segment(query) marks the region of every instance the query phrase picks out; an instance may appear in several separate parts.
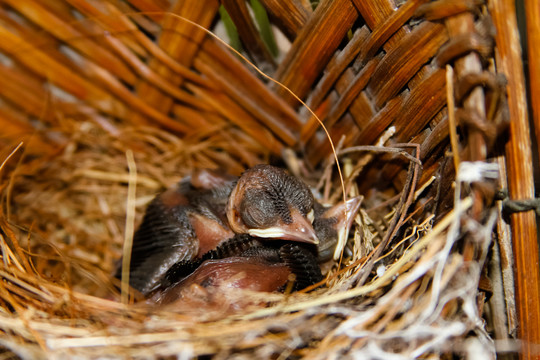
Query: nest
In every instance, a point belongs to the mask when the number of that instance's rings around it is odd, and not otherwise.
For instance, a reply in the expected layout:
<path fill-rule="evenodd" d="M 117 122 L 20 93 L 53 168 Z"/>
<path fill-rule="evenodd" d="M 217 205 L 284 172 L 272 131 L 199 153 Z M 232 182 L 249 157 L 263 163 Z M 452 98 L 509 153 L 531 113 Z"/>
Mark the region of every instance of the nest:
<path fill-rule="evenodd" d="M 493 248 L 494 227 L 504 228 L 494 197 L 502 171 L 491 159 L 499 154 L 509 119 L 504 78 L 494 62 L 494 20 L 505 13 L 478 0 L 464 3 L 407 1 L 394 8 L 391 2 L 337 0 L 311 4 L 306 1 L 221 1 L 82 1 L 24 2 L 0 1 L 1 102 L 0 120 L 4 128 L 1 176 L 2 203 L 1 226 L 0 341 L 5 357 L 36 358 L 146 358 L 211 356 L 219 358 L 448 358 L 482 353 L 495 357 L 494 337 L 505 338 L 514 329 L 512 307 L 511 282 L 492 285 L 512 264 L 499 265 L 499 247 Z M 156 194 L 199 168 L 222 168 L 235 175 L 258 163 L 280 164 L 309 184 L 320 201 L 331 204 L 361 194 L 365 199 L 351 231 L 348 246 L 341 259 L 326 266 L 324 286 L 307 291 L 265 294 L 239 291 L 200 306 L 162 308 L 140 303 L 123 303 L 112 274 L 125 242 L 141 219 L 147 204 Z M 236 52 L 215 37 L 224 27 Z M 240 299 L 248 304 L 239 312 L 230 309 Z M 270 34 L 280 33 L 277 43 Z"/>

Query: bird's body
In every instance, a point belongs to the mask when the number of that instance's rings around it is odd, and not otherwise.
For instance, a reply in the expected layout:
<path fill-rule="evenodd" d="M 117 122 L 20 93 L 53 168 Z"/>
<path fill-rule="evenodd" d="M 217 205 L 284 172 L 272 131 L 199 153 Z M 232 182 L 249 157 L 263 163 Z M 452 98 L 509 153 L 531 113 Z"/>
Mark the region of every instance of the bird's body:
<path fill-rule="evenodd" d="M 130 273 L 130 285 L 146 296 L 158 286 L 166 273 L 175 263 L 197 259 L 237 234 L 248 234 L 264 238 L 316 243 L 316 236 L 308 216 L 313 209 L 313 197 L 306 185 L 283 170 L 269 165 L 259 165 L 243 173 L 240 179 L 210 171 L 199 171 L 157 196 L 149 205 L 142 222 L 134 236 L 131 256 Z M 121 268 L 116 272 L 116 277 L 121 278 Z"/>

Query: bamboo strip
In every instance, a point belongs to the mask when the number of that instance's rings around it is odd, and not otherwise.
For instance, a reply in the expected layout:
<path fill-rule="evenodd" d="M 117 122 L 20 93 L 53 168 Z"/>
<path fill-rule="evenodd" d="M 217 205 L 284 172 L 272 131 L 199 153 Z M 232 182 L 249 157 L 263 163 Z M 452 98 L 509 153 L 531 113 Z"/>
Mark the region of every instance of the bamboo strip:
<path fill-rule="evenodd" d="M 408 21 L 419 6 L 428 0 L 411 0 L 406 3 L 397 10 L 391 13 L 373 32 L 370 37 L 368 42 L 359 57 L 362 62 L 366 59 L 369 59 L 374 56 L 377 51 L 384 45 L 391 36 L 395 33 Z"/>
<path fill-rule="evenodd" d="M 363 67 L 350 82 L 346 89 L 340 94 L 340 98 L 331 109 L 325 121 L 325 125 L 330 128 L 336 123 L 341 116 L 345 113 L 352 103 L 358 96 L 360 92 L 364 90 L 367 84 L 371 78 L 380 61 L 380 58 L 374 58 Z"/>
<path fill-rule="evenodd" d="M 116 36 L 114 37 L 105 37 L 111 46 L 134 67 L 140 67 L 141 60 L 136 57 L 138 56 L 150 54 L 160 61 L 172 71 L 178 75 L 198 84 L 212 88 L 211 82 L 192 71 L 187 67 L 177 62 L 164 51 L 135 26 L 129 19 L 129 14 L 125 14 L 110 6 L 105 13 L 102 7 L 93 6 L 93 3 L 89 3 L 83 0 L 67 0 L 78 10 L 102 26 L 101 32 L 108 31 Z M 139 72 L 141 76 L 148 76 L 146 73 L 153 70 L 144 67 Z M 129 55 L 124 47 L 118 44 L 119 40 L 129 48 L 134 53 Z M 135 50 L 139 47 L 133 40 L 138 41 L 142 47 L 140 52 Z M 123 34 L 128 34 L 134 39 L 129 42 Z M 148 16 L 162 12 L 156 10 L 149 12 Z M 163 79 L 168 80 L 165 76 Z"/>
<path fill-rule="evenodd" d="M 320 3 L 296 39 L 287 55 L 281 62 L 274 76 L 300 98 L 305 98 L 313 83 L 317 79 L 341 41 L 354 22 L 358 18 L 358 14 L 354 7 L 349 0 L 340 0 L 330 1 L 326 0 Z M 274 87 L 279 95 L 296 108 L 299 104 L 291 95 L 281 88 Z M 320 36 L 312 36 L 315 32 Z"/>
<path fill-rule="evenodd" d="M 91 82 L 81 77 L 74 71 L 39 49 L 34 47 L 15 34 L 10 32 L 5 27 L 0 27 L 0 48 L 6 53 L 10 54 L 19 60 L 33 71 L 73 95 L 88 102 L 97 108 L 107 113 L 120 117 L 124 112 L 126 108 L 115 99 L 112 99 L 109 94 L 101 89 Z"/>
<path fill-rule="evenodd" d="M 3 83 L 0 87 L 0 95 L 21 109 L 27 114 L 40 119 L 45 122 L 49 123 L 53 122 L 53 115 L 48 107 L 50 105 L 47 93 L 40 81 L 26 72 L 16 68 L 5 66 L 0 63 L 0 77 Z"/>
<path fill-rule="evenodd" d="M 528 121 L 524 78 L 516 19 L 515 4 L 513 0 L 489 0 L 488 6 L 497 30 L 496 38 L 497 46 L 496 60 L 500 70 L 506 75 L 508 82 L 507 93 L 511 120 L 510 125 L 510 138 L 506 148 L 509 192 L 511 199 L 528 199 L 534 197 L 534 190 L 530 133 Z M 537 230 L 534 211 L 511 214 L 512 234 L 515 261 L 516 285 L 516 303 L 518 311 L 519 327 L 519 336 L 522 341 L 520 359 L 540 359 L 540 355 L 535 349 L 540 343 L 540 278 L 537 237 Z"/>
<path fill-rule="evenodd" d="M 293 131 L 298 131 L 302 125 L 302 122 L 292 107 L 287 104 L 284 100 L 268 89 L 267 85 L 251 72 L 249 66 L 241 61 L 223 46 L 214 39 L 209 39 L 203 42 L 203 50 L 213 57 L 215 65 L 219 67 L 222 71 L 230 74 L 225 74 L 222 76 L 227 76 L 230 80 L 235 82 L 236 86 L 245 88 L 247 93 L 253 93 L 259 105 L 268 111 L 272 111 L 275 117 L 274 121 L 280 122 L 282 126 L 286 126 Z M 207 54 L 201 53 L 201 57 Z"/>
<path fill-rule="evenodd" d="M 84 21 L 80 21 L 81 26 L 84 26 L 84 30 L 87 35 L 92 37 L 98 34 L 102 36 L 104 31 L 108 31 L 110 35 L 113 34 L 118 38 L 135 53 L 142 58 L 147 58 L 148 54 L 133 38 L 133 34 L 140 31 L 134 23 L 129 19 L 127 15 L 117 9 L 108 2 L 101 2 L 82 0 L 64 0 L 87 18 L 88 20 Z"/>
<path fill-rule="evenodd" d="M 151 12 L 147 16 L 152 19 L 158 22 L 162 21 L 164 14 L 157 14 L 154 12 L 165 12 L 170 6 L 170 0 L 127 0 L 132 6 L 138 9 L 143 12 Z"/>
<path fill-rule="evenodd" d="M 354 58 L 362 49 L 369 36 L 369 30 L 365 26 L 355 31 L 355 32 L 345 48 L 341 52 L 337 52 L 327 66 L 324 72 L 322 79 L 318 82 L 316 86 L 312 91 L 308 99 L 307 104 L 312 108 L 317 108 L 331 89 L 334 84 L 343 73 Z"/>
<path fill-rule="evenodd" d="M 418 70 L 434 56 L 442 45 L 448 40 L 448 36 L 442 25 L 438 24 L 424 22 L 404 38 L 399 46 L 385 56 L 378 66 L 374 73 L 367 88 L 373 93 L 373 99 L 375 104 L 378 108 L 382 107 L 385 103 L 399 92 Z"/>
<path fill-rule="evenodd" d="M 534 125 L 538 148 L 537 151 L 540 154 L 540 131 L 540 3 L 536 0 L 525 0 L 526 11 L 527 33 L 528 48 L 529 72 L 530 98 L 532 110 L 532 121 Z"/>
<path fill-rule="evenodd" d="M 185 66 L 190 66 L 199 50 L 200 45 L 207 34 L 192 24 L 188 23 L 177 17 L 167 15 L 164 20 L 163 25 L 163 29 L 158 44 L 169 56 Z M 170 10 L 171 13 L 184 17 L 206 28 L 210 26 L 218 10 L 218 2 L 214 0 L 206 0 L 202 1 L 177 1 Z M 173 99 L 167 96 L 150 84 L 144 81 L 139 83 L 136 90 L 137 95 L 153 108 L 159 108 L 162 113 L 167 114 L 171 109 L 173 105 Z M 183 78 L 171 73 L 168 67 L 163 66 L 160 61 L 154 60 L 150 62 L 150 66 L 155 72 L 168 79 L 172 86 L 180 87 L 184 80 Z M 134 117 L 139 117 L 139 114 L 133 113 Z"/>
<path fill-rule="evenodd" d="M 386 20 L 392 13 L 396 7 L 395 1 L 391 0 L 361 1 L 363 0 L 352 0 L 355 6 L 361 14 L 363 18 L 371 29 L 373 29 L 380 23 Z"/>
<path fill-rule="evenodd" d="M 91 38 L 87 37 L 70 24 L 63 21 L 57 16 L 35 1 L 31 0 L 4 0 L 11 6 L 33 21 L 51 34 L 79 51 L 91 60 L 95 61 L 98 65 L 111 72 L 127 83 L 134 84 L 136 80 L 135 75 L 126 65 L 107 49 L 100 46 Z"/>
<path fill-rule="evenodd" d="M 266 67 L 275 68 L 276 66 L 275 62 L 272 56 L 259 33 L 252 19 L 247 5 L 245 0 L 222 0 L 221 2 L 224 7 L 236 26 L 239 35 L 246 50 L 259 66 L 263 65 Z"/>
<path fill-rule="evenodd" d="M 196 94 L 204 98 L 208 99 L 208 103 L 215 108 L 215 110 L 228 119 L 232 123 L 236 124 L 236 125 L 262 144 L 265 144 L 270 151 L 277 155 L 280 154 L 283 147 L 283 144 L 278 140 L 266 129 L 262 127 L 241 107 L 233 101 L 225 94 L 217 92 L 211 92 L 193 85 L 187 87 Z"/>
<path fill-rule="evenodd" d="M 279 1 L 281 0 L 261 0 L 261 2 L 267 10 L 270 18 L 271 18 L 290 41 L 294 40 L 299 32 L 305 24 L 311 14 L 311 9 L 303 6 L 299 0 Z"/>
<path fill-rule="evenodd" d="M 246 96 L 246 90 L 236 87 L 228 81 L 226 76 L 222 76 L 227 73 L 217 71 L 216 66 L 212 66 L 196 59 L 194 66 L 205 74 L 217 84 L 219 84 L 231 99 L 236 101 L 246 110 L 275 133 L 283 141 L 291 147 L 296 142 L 296 138 L 289 128 L 275 121 L 271 114 L 267 112 L 252 99 Z M 198 58 L 204 58 L 202 55 Z"/>
<path fill-rule="evenodd" d="M 115 7 L 121 12 L 125 14 L 129 14 L 131 20 L 139 29 L 143 29 L 145 33 L 157 34 L 161 29 L 159 23 L 139 12 L 130 3 L 122 1 L 117 1 L 113 2 L 109 1 L 109 7 Z M 164 13 L 169 7 L 165 7 L 162 13 Z"/>

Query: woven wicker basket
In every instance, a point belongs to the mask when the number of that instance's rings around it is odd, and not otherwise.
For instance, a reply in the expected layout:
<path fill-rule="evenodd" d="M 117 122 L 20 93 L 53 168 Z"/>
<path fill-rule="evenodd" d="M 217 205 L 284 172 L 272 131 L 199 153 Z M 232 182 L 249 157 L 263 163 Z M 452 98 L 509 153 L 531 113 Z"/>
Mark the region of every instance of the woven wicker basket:
<path fill-rule="evenodd" d="M 358 358 L 363 359 L 410 358 L 495 357 L 498 350 L 519 353 L 522 358 L 540 357 L 540 282 L 534 208 L 533 152 L 528 121 L 525 82 L 513 0 L 422 1 L 360 0 L 307 1 L 181 0 L 1 0 L 0 9 L 0 116 L 2 148 L 0 234 L 2 260 L 0 271 L 0 343 L 3 358 L 213 357 L 218 358 Z M 306 293 L 252 295 L 259 304 L 240 312 L 222 314 L 212 309 L 165 309 L 122 303 L 110 275 L 150 198 L 196 168 L 224 168 L 234 175 L 260 162 L 281 165 L 303 179 L 329 204 L 359 194 L 366 196 L 350 238 L 351 255 L 329 266 L 325 287 Z M 539 124 L 540 72 L 540 9 L 535 0 L 527 1 L 530 84 L 534 124 Z M 215 35 L 225 29 L 236 53 Z M 345 179 L 343 191 L 333 149 Z M 508 189 L 509 198 L 500 195 L 500 189 Z"/>

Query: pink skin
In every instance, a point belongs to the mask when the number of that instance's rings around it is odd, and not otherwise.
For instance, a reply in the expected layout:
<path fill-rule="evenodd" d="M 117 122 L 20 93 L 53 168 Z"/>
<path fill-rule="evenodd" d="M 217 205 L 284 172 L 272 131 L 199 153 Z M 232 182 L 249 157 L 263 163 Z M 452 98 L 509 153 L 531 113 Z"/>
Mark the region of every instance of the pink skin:
<path fill-rule="evenodd" d="M 150 303 L 162 305 L 186 306 L 191 302 L 208 304 L 225 298 L 230 290 L 241 289 L 263 292 L 271 292 L 276 291 L 286 283 L 291 272 L 288 267 L 283 264 L 269 264 L 259 258 L 231 257 L 230 258 L 206 261 L 190 275 L 178 283 L 162 291 L 155 294 L 149 299 Z M 232 304 L 234 308 L 242 307 L 242 304 Z M 194 295 L 197 299 L 195 302 Z"/>

